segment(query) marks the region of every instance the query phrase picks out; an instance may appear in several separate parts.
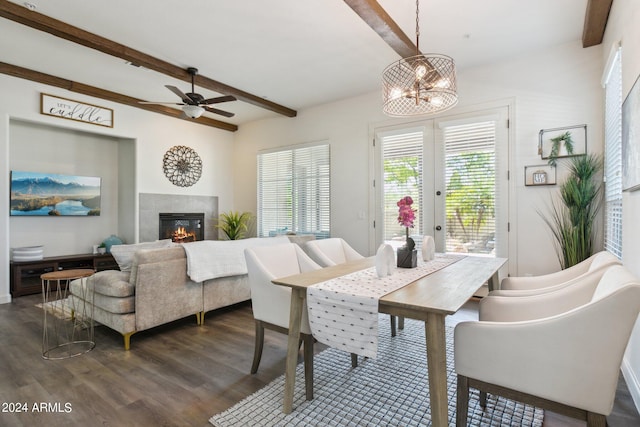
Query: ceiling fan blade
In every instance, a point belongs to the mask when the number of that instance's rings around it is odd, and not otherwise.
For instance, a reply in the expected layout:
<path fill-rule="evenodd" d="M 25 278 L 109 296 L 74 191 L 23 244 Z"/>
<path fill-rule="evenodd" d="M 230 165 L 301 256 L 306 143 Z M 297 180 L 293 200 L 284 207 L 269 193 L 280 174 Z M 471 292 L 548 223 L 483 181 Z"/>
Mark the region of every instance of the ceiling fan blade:
<path fill-rule="evenodd" d="M 169 85 L 165 85 L 166 89 L 167 88 L 175 94 L 180 97 L 181 100 L 185 103 L 191 105 L 197 105 L 197 102 L 196 102 L 187 95 L 181 91 L 177 87 Z"/>
<path fill-rule="evenodd" d="M 140 104 L 165 105 L 166 106 L 182 106 L 186 104 L 179 102 L 178 103 L 174 102 L 160 102 L 142 101 L 137 102 Z"/>
<path fill-rule="evenodd" d="M 235 101 L 237 99 L 233 96 L 229 95 L 225 96 L 221 96 L 202 100 L 199 105 L 208 105 L 220 103 L 225 102 Z"/>
<path fill-rule="evenodd" d="M 234 116 L 236 114 L 229 112 L 225 111 L 210 107 L 209 107 L 205 105 L 201 105 L 202 109 L 203 108 L 207 111 L 212 113 L 221 115 L 229 118 Z"/>

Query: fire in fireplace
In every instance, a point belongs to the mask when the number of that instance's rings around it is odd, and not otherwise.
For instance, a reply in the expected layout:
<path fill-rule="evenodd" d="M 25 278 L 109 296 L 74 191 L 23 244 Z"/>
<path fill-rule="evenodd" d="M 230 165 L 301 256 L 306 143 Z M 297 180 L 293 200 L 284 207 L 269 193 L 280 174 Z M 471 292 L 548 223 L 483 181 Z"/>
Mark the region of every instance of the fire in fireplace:
<path fill-rule="evenodd" d="M 204 213 L 159 213 L 159 239 L 166 239 L 171 238 L 172 242 L 183 243 L 204 240 Z"/>

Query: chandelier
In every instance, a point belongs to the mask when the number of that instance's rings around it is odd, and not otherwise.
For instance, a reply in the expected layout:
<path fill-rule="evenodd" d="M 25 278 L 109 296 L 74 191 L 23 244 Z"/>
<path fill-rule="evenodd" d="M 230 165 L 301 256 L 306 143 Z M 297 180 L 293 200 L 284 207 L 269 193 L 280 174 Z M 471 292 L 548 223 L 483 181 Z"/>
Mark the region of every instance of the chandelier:
<path fill-rule="evenodd" d="M 458 101 L 454 60 L 449 56 L 437 54 L 422 54 L 419 49 L 419 0 L 416 0 L 416 55 L 402 59 L 389 65 L 383 72 L 383 110 L 385 114 L 396 117 L 405 116 L 410 116 L 440 112 L 452 108 Z"/>

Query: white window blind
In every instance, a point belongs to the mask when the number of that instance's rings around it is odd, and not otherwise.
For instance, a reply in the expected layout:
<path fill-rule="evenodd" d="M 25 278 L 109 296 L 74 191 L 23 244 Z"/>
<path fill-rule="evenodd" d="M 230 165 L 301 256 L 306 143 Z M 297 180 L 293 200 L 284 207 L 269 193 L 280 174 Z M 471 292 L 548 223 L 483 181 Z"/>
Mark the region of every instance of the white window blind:
<path fill-rule="evenodd" d="M 605 237 L 604 248 L 622 260 L 622 152 L 621 148 L 622 138 L 622 73 L 620 48 L 615 51 L 613 60 L 605 82 L 605 157 L 604 161 L 605 191 Z"/>
<path fill-rule="evenodd" d="M 317 144 L 258 154 L 258 236 L 264 237 L 291 232 L 299 234 L 313 234 L 318 238 L 330 237 L 330 155 L 329 144 Z"/>
<path fill-rule="evenodd" d="M 496 173 L 496 121 L 484 121 L 467 124 L 443 127 L 445 151 L 446 207 L 446 251 L 451 252 L 465 252 L 487 254 L 494 254 L 496 235 L 496 204 L 497 200 Z"/>
<path fill-rule="evenodd" d="M 422 210 L 423 156 L 423 131 L 410 131 L 401 133 L 386 135 L 382 137 L 382 148 L 384 187 L 384 196 L 383 207 L 384 213 L 383 240 L 387 242 L 396 240 L 404 243 L 406 231 L 404 227 L 398 223 L 398 208 L 397 203 L 402 197 L 411 196 L 414 202 L 412 207 L 417 210 L 416 218 L 413 229 L 410 229 L 410 234 L 421 234 L 420 218 Z"/>

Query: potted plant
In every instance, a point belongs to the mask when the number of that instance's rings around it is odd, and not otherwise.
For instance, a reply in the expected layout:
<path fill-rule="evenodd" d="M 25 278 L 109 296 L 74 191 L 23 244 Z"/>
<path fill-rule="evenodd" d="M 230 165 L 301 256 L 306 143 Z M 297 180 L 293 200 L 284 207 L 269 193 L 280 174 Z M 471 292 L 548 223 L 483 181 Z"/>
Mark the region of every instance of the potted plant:
<path fill-rule="evenodd" d="M 403 246 L 397 249 L 397 266 L 403 268 L 415 268 L 417 265 L 417 251 L 415 248 L 415 242 L 409 235 L 409 228 L 414 228 L 415 214 L 416 210 L 411 207 L 413 201 L 410 196 L 405 196 L 396 203 L 399 209 L 398 219 L 398 223 L 405 227 L 406 235 L 406 244 Z"/>
<path fill-rule="evenodd" d="M 551 139 L 552 144 L 550 152 L 548 158 L 548 164 L 555 167 L 557 164 L 557 159 L 560 152 L 560 148 L 564 145 L 567 155 L 573 155 L 574 144 L 570 130 L 566 132 Z"/>
<path fill-rule="evenodd" d="M 230 211 L 230 212 L 219 214 L 219 223 L 216 227 L 222 230 L 228 240 L 236 240 L 244 238 L 254 217 L 250 212 L 244 212 Z"/>
<path fill-rule="evenodd" d="M 599 173 L 603 166 L 601 157 L 592 154 L 574 157 L 570 160 L 569 175 L 565 181 L 560 187 L 560 203 L 552 202 L 550 219 L 542 214 L 543 219 L 549 227 L 555 240 L 558 258 L 563 269 L 570 267 L 584 260 L 592 255 L 597 232 L 594 223 L 601 206 L 601 189 Z"/>

